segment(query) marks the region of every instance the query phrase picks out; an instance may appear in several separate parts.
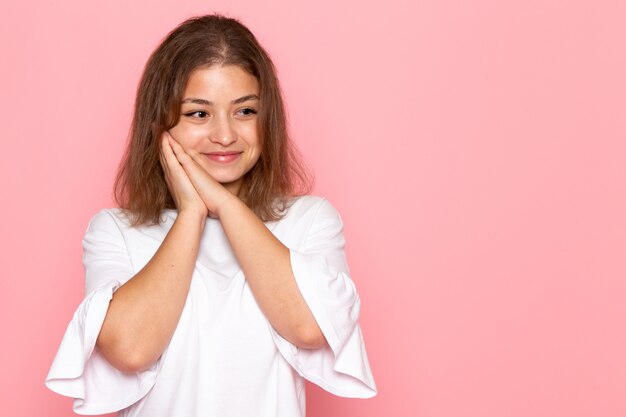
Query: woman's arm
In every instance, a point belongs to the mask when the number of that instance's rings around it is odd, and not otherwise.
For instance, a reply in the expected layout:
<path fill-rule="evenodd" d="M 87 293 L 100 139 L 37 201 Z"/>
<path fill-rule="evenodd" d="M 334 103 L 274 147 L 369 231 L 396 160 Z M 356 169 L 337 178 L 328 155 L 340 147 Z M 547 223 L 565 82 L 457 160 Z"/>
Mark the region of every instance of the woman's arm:
<path fill-rule="evenodd" d="M 169 147 L 163 146 L 161 162 L 164 168 L 168 185 L 179 210 L 177 218 L 158 250 L 145 267 L 117 290 L 113 295 L 101 330 L 97 340 L 97 345 L 104 357 L 114 366 L 124 372 L 136 372 L 147 368 L 157 360 L 169 342 L 178 322 L 186 300 L 198 252 L 199 244 L 208 213 L 205 205 L 202 201 Z M 162 143 L 167 144 L 165 136 Z"/>
<path fill-rule="evenodd" d="M 219 207 L 218 214 L 232 247 L 259 306 L 276 331 L 284 338 L 300 348 L 315 349 L 325 345 L 326 341 L 312 313 L 301 294 L 292 271 L 289 249 L 273 235 L 257 216 L 238 198 L 232 198 Z"/>
<path fill-rule="evenodd" d="M 193 150 L 186 151 L 172 138 L 170 144 L 178 160 L 208 208 L 209 212 L 220 219 L 230 243 L 259 306 L 270 323 L 281 336 L 298 347 L 310 349 L 320 348 L 326 344 L 326 340 L 315 319 L 300 292 L 291 267 L 289 249 L 278 240 L 255 214 L 237 197 L 232 194 L 210 176 L 197 161 L 202 161 L 202 156 Z"/>

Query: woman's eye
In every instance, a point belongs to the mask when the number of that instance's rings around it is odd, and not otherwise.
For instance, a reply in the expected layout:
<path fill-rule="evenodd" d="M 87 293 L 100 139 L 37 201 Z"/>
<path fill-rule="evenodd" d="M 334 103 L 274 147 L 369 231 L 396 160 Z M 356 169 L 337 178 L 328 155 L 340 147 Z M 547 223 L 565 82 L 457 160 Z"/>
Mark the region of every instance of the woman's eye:
<path fill-rule="evenodd" d="M 208 117 L 208 113 L 203 111 L 194 111 L 186 113 L 185 112 L 185 116 L 196 118 L 204 118 Z"/>
<path fill-rule="evenodd" d="M 238 112 L 244 116 L 248 116 L 257 114 L 257 111 L 253 108 L 246 108 L 239 110 L 240 111 Z"/>

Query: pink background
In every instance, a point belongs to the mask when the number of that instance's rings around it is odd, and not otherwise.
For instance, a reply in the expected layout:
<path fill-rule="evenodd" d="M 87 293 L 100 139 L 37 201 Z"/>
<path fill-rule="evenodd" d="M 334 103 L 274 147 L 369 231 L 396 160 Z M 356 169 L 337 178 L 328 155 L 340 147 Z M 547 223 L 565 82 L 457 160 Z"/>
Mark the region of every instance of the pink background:
<path fill-rule="evenodd" d="M 626 416 L 626 3 L 622 1 L 506 1 L 394 0 L 378 2 L 320 0 L 314 2 L 231 0 L 173 2 L 161 1 L 55 2 L 41 0 L 26 2 L 3 2 L 0 12 L 2 150 L 0 154 L 1 208 L 0 399 L 2 416 L 71 416 L 71 401 L 47 390 L 42 384 L 66 326 L 82 296 L 81 239 L 89 218 L 102 207 L 112 205 L 110 194 L 113 176 L 125 142 L 136 84 L 146 58 L 167 31 L 191 15 L 220 11 L 242 19 L 256 34 L 275 59 L 287 99 L 293 135 L 317 175 L 316 194 L 326 195 L 344 216 L 352 272 L 363 301 L 361 321 L 380 395 L 371 400 L 353 400 L 334 397 L 309 384 L 308 416 L 529 417 Z"/>

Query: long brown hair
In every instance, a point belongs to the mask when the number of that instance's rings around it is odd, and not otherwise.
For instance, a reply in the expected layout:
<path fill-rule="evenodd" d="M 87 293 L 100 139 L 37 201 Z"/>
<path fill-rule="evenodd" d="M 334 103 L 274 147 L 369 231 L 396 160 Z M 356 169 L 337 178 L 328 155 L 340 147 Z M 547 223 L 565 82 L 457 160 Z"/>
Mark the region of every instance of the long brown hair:
<path fill-rule="evenodd" d="M 156 224 L 163 209 L 176 207 L 167 187 L 159 158 L 161 134 L 176 125 L 180 116 L 180 103 L 189 76 L 196 68 L 216 65 L 237 65 L 258 79 L 260 90 L 260 108 L 258 118 L 262 150 L 259 160 L 246 175 L 239 196 L 264 221 L 277 220 L 283 216 L 291 197 L 308 193 L 311 187 L 312 177 L 303 164 L 298 152 L 289 138 L 282 95 L 275 68 L 269 56 L 250 31 L 236 19 L 215 14 L 192 18 L 182 23 L 170 33 L 152 54 L 147 63 L 138 87 L 128 145 L 119 167 L 114 187 L 114 194 L 117 204 L 131 214 L 131 225 Z"/>

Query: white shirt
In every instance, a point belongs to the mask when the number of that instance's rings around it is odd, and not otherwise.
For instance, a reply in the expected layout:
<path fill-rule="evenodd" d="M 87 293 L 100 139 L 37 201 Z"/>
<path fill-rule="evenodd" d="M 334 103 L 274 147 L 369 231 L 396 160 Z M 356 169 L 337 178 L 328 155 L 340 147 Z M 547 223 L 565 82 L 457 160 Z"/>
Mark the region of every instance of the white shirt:
<path fill-rule="evenodd" d="M 219 220 L 207 218 L 188 296 L 177 327 L 168 346 L 159 359 L 150 369 L 134 374 L 122 373 L 107 362 L 95 346 L 113 292 L 138 272 L 152 258 L 176 218 L 176 210 L 165 210 L 160 225 L 130 227 L 120 209 L 103 209 L 91 219 L 83 240 L 86 293 L 67 329 L 46 380 L 47 387 L 60 394 L 74 398 L 74 412 L 81 414 L 101 414 L 122 410 L 119 415 L 126 417 L 226 417 L 231 416 L 288 417 L 305 416 L 304 378 L 339 396 L 365 398 L 375 396 L 376 390 L 358 321 L 360 301 L 349 273 L 344 251 L 343 223 L 337 211 L 322 197 L 304 196 L 295 201 L 282 220 L 265 223 L 269 230 L 289 249 L 292 269 L 299 288 L 330 346 L 314 350 L 300 349 L 284 339 L 273 329 L 259 308 L 235 257 Z"/>

